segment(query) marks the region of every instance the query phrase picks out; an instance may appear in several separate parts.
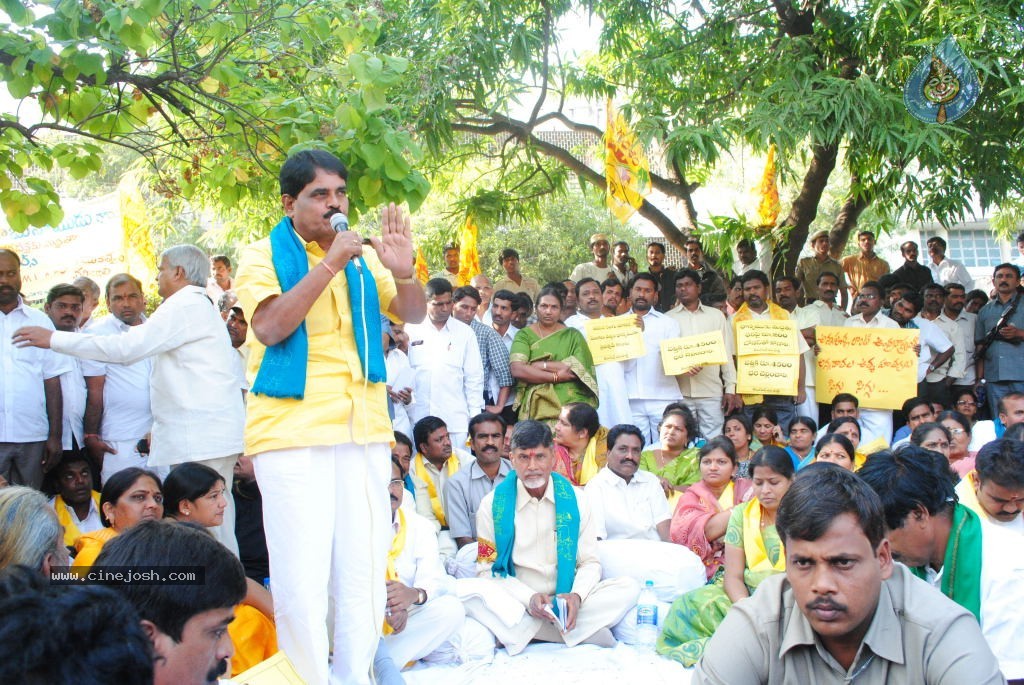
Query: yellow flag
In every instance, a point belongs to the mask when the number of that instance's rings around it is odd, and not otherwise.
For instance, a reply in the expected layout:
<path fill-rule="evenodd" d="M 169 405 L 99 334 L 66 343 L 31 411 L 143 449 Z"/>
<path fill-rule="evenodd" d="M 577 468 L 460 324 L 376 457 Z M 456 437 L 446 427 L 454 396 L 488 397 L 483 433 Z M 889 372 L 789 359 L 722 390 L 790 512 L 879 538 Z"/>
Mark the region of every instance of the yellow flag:
<path fill-rule="evenodd" d="M 429 278 L 429 269 L 421 249 L 417 248 L 415 264 L 415 272 L 416 276 L 421 283 L 425 285 Z"/>
<path fill-rule="evenodd" d="M 606 203 L 610 211 L 624 224 L 641 205 L 645 196 L 650 193 L 651 187 L 649 163 L 642 145 L 621 114 L 614 112 L 610 98 L 607 103 L 607 126 L 605 134 L 605 151 Z"/>
<path fill-rule="evenodd" d="M 460 234 L 459 245 L 459 270 L 457 280 L 459 286 L 468 285 L 473 277 L 481 273 L 479 262 L 479 257 L 477 244 L 478 228 L 472 216 L 467 216 L 466 222 Z"/>
<path fill-rule="evenodd" d="M 122 252 L 126 270 L 144 283 L 151 283 L 154 278 L 157 258 L 151 234 L 147 209 L 135 174 L 126 174 L 119 185 L 120 207 L 123 233 L 122 240 Z"/>
<path fill-rule="evenodd" d="M 770 144 L 766 164 L 758 191 L 759 199 L 758 211 L 759 227 L 765 229 L 775 228 L 780 211 L 780 207 L 775 160 L 776 148 L 775 144 Z"/>

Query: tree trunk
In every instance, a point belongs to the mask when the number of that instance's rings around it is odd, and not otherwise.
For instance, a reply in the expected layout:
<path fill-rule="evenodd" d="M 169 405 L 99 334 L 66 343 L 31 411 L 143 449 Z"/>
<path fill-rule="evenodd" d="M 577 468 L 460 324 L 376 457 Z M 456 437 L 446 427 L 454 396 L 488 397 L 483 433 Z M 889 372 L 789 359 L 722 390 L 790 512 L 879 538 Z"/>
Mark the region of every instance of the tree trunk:
<path fill-rule="evenodd" d="M 872 198 L 863 190 L 856 195 L 852 189 L 859 184 L 859 179 L 855 176 L 851 181 L 851 189 L 838 214 L 829 233 L 829 255 L 835 259 L 840 258 L 852 232 L 856 228 L 859 218 L 865 209 L 870 205 Z"/>
<path fill-rule="evenodd" d="M 838 144 L 815 145 L 812 160 L 803 180 L 800 192 L 793 203 L 789 214 L 780 226 L 784 229 L 786 245 L 775 244 L 775 254 L 772 266 L 772 275 L 793 275 L 798 261 L 799 255 L 806 242 L 810 225 L 816 217 L 819 203 L 830 176 L 836 165 L 838 150 Z"/>

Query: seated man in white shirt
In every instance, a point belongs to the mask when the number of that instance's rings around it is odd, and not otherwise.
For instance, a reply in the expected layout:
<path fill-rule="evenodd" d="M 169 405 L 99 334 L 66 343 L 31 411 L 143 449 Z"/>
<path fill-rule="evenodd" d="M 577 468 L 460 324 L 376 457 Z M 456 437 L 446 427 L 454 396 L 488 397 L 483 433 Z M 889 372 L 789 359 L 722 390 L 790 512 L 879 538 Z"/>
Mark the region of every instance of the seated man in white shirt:
<path fill-rule="evenodd" d="M 986 522 L 1024 537 L 1024 517 L 1021 513 L 1024 508 L 1024 443 L 1017 440 L 999 439 L 984 445 L 977 455 L 974 470 L 968 472 L 956 487 L 956 492 L 960 502 L 972 510 Z"/>
<path fill-rule="evenodd" d="M 103 528 L 99 507 L 100 493 L 95 490 L 95 474 L 90 459 L 80 452 L 68 451 L 54 469 L 46 476 L 54 496 L 50 501 L 63 528 L 64 544 L 72 548 L 81 535 Z"/>
<path fill-rule="evenodd" d="M 391 508 L 393 536 L 387 560 L 387 603 L 384 641 L 393 660 L 399 668 L 439 651 L 443 653 L 443 660 L 448 661 L 456 654 L 450 641 L 461 642 L 455 637 L 464 626 L 465 614 L 461 601 L 452 593 L 454 580 L 445 574 L 438 555 L 437 543 L 432 526 L 415 512 L 401 506 L 404 496 L 404 483 L 401 464 L 393 458 L 392 476 L 388 486 Z M 474 634 L 479 637 L 486 632 L 478 624 Z M 493 642 L 488 645 L 493 652 Z M 481 643 L 488 646 L 485 638 Z"/>
<path fill-rule="evenodd" d="M 596 553 L 597 540 L 595 523 L 586 498 L 563 477 L 552 473 L 554 463 L 552 431 L 544 423 L 528 420 L 516 424 L 511 441 L 513 472 L 482 501 L 477 516 L 479 593 L 465 597 L 466 613 L 486 626 L 506 648 L 510 656 L 520 653 L 532 639 L 550 642 L 563 642 L 570 647 L 585 642 L 611 647 L 616 643 L 610 630 L 636 603 L 640 586 L 630 577 L 601 581 L 601 566 Z"/>
<path fill-rule="evenodd" d="M 639 469 L 640 454 L 644 444 L 643 436 L 637 426 L 621 424 L 610 429 L 607 435 L 607 464 L 586 484 L 585 491 L 592 506 L 597 526 L 598 540 L 636 539 L 668 542 L 671 512 L 658 478 L 649 472 Z"/>

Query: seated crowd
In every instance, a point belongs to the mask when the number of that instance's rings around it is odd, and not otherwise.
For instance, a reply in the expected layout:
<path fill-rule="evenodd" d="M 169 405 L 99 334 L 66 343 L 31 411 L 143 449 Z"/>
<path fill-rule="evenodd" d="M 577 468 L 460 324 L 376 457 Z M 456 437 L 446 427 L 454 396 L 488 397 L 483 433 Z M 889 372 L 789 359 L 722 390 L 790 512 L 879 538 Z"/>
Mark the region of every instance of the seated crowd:
<path fill-rule="evenodd" d="M 732 282 L 707 262 L 699 241 L 689 240 L 685 267 L 668 269 L 661 244 L 648 246 L 649 271 L 639 272 L 626 244 L 592 235 L 593 261 L 576 266 L 570 280 L 543 285 L 522 275 L 517 251 L 502 251 L 503 279 L 493 285 L 482 275 L 461 286 L 451 264 L 425 284 L 427 319 L 414 325 L 381 316 L 388 408 L 394 434 L 387 493 L 390 504 L 386 565 L 378 569 L 387 606 L 376 647 L 373 672 L 379 683 L 398 683 L 411 664 L 450 665 L 492 659 L 497 646 L 516 656 L 533 641 L 600 646 L 642 642 L 636 605 L 645 585 L 657 597 L 657 653 L 695 668 L 695 683 L 862 681 L 1024 683 L 1023 619 L 1013 598 L 1024 599 L 1024 360 L 1016 346 L 1024 337 L 1020 271 L 1014 263 L 995 266 L 993 300 L 969 312 L 970 289 L 939 238 L 929 240 L 930 267 L 918 265 L 916 243 L 903 245 L 905 264 L 894 272 L 873 253 L 873 235 L 860 234 L 861 254 L 838 263 L 811 237 L 816 256 L 802 260 L 795 276 L 770 280 L 742 246 Z M 176 408 L 148 397 L 162 382 L 155 349 L 68 341 L 55 336 L 53 349 L 24 348 L 32 366 L 16 382 L 38 377 L 43 414 L 20 409 L 28 430 L 0 437 L 0 633 L 34 637 L 32 650 L 0 650 L 0 682 L 207 682 L 243 672 L 277 653 L 281 595 L 273 596 L 258 465 L 228 439 L 185 458 L 149 453 L 148 439 Z M 862 406 L 856 394 L 843 391 L 820 405 L 814 388 L 818 325 L 919 330 L 917 384 L 900 412 Z M 0 293 L 0 312 L 32 325 L 84 337 L 130 336 L 132 327 L 146 325 L 138 281 L 123 273 L 105 288 L 110 318 L 90 322 L 100 289 L 87 281 L 52 289 L 43 315 Z M 746 396 L 737 393 L 736 324 L 755 319 L 796 321 L 802 362 L 795 395 Z M 218 256 L 205 291 L 223 304 L 217 361 L 231 360 L 218 391 L 232 395 L 231 407 L 214 411 L 226 424 L 239 422 L 236 405 L 246 397 L 246 311 L 233 303 L 230 259 Z M 586 321 L 634 314 L 647 352 L 635 359 L 594 364 Z M 62 570 L 83 577 L 93 568 L 203 567 L 202 584 L 115 584 L 110 588 L 54 581 Z M 666 376 L 659 352 L 662 341 L 719 331 L 731 362 Z M 113 625 L 110 636 L 46 632 L 80 617 L 87 631 Z M 93 680 L 69 676 L 70 642 Z M 107 659 L 88 654 L 82 644 L 105 645 Z M 85 360 L 70 354 L 88 344 L 97 348 Z"/>

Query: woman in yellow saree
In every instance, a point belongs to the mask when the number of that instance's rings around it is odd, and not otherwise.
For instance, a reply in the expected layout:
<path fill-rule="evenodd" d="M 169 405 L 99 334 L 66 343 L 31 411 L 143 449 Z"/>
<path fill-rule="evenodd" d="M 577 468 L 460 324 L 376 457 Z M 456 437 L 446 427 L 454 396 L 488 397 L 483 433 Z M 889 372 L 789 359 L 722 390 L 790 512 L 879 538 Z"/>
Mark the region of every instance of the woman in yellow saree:
<path fill-rule="evenodd" d="M 564 405 L 573 402 L 582 402 L 597 408 L 598 387 L 592 357 L 584 336 L 574 328 L 566 327 L 560 320 L 565 299 L 558 289 L 546 285 L 538 294 L 536 300 L 537 322 L 520 330 L 513 341 L 510 351 L 510 367 L 512 375 L 518 381 L 514 406 L 520 419 L 535 419 L 553 425 Z"/>
<path fill-rule="evenodd" d="M 751 461 L 754 499 L 735 507 L 729 521 L 725 537 L 725 559 L 724 572 L 717 575 L 709 584 L 676 598 L 663 624 L 663 630 L 657 641 L 657 653 L 681 662 L 686 666 L 693 666 L 702 654 L 706 643 L 720 624 L 733 603 L 749 596 L 764 579 L 785 571 L 785 556 L 782 542 L 775 529 L 775 517 L 779 504 L 792 482 L 794 471 L 792 460 L 786 451 L 779 447 L 767 446 L 758 451 Z"/>

